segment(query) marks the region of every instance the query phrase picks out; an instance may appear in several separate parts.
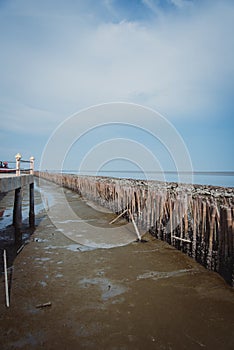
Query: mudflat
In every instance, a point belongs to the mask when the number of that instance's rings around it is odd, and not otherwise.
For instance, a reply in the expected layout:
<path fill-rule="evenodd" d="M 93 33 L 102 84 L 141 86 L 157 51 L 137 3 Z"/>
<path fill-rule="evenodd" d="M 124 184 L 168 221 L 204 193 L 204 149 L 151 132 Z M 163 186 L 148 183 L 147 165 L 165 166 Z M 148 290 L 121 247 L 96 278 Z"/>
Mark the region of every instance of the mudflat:
<path fill-rule="evenodd" d="M 208 271 L 193 260 L 165 243 L 155 239 L 148 234 L 144 236 L 146 243 L 132 242 L 126 245 L 107 249 L 84 246 L 70 239 L 57 229 L 45 212 L 41 211 L 37 216 L 38 225 L 29 242 L 15 259 L 13 268 L 9 270 L 10 288 L 10 308 L 5 307 L 4 279 L 1 275 L 0 302 L 0 346 L 1 350 L 10 349 L 155 349 L 234 349 L 234 292 L 217 273 Z M 76 231 L 80 231 L 78 222 Z M 106 213 L 104 219 L 109 220 Z"/>

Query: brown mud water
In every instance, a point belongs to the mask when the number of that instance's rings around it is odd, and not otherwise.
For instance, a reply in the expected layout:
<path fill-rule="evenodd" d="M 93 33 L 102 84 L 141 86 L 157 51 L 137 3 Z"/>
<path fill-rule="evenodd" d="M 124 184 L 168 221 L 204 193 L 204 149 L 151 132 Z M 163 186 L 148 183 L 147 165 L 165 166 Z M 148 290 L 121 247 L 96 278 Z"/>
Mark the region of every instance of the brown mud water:
<path fill-rule="evenodd" d="M 149 234 L 144 236 L 148 243 L 143 244 L 135 242 L 110 249 L 88 247 L 74 242 L 59 231 L 44 209 L 37 212 L 37 226 L 28 243 L 21 251 L 14 262 L 10 287 L 10 308 L 5 308 L 4 281 L 3 275 L 0 281 L 0 346 L 1 350 L 16 349 L 111 349 L 135 350 L 148 349 L 224 349 L 231 350 L 234 346 L 234 292 L 217 273 L 207 270 L 194 260 L 173 247 Z M 90 208 L 80 195 L 65 188 L 67 201 L 84 212 L 86 206 L 86 221 L 95 217 L 97 232 L 99 226 L 105 226 L 107 231 L 109 223 L 116 216 L 112 213 L 95 211 L 94 206 Z M 59 189 L 55 184 L 48 183 L 47 195 L 56 201 Z M 81 222 L 77 222 L 77 233 L 82 230 Z M 118 222 L 119 229 L 123 229 L 128 226 Z"/>
<path fill-rule="evenodd" d="M 186 253 L 207 268 L 219 273 L 230 285 L 234 286 L 234 188 L 227 188 L 208 186 L 167 183 L 152 181 L 144 181 L 129 179 L 119 179 L 100 177 L 70 175 L 69 174 L 37 173 L 41 177 L 77 192 L 84 197 L 112 210 L 117 214 L 129 208 L 138 226 L 147 231 L 157 238 L 167 242 L 176 248 Z"/>

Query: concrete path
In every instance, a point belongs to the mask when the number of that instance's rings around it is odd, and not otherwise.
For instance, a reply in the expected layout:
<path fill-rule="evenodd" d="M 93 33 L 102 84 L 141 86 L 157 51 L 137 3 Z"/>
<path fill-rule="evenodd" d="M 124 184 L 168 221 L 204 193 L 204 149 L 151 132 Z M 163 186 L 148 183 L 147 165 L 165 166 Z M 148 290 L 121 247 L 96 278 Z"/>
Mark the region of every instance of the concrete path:
<path fill-rule="evenodd" d="M 136 240 L 137 236 L 133 226 L 131 223 L 127 223 L 126 220 L 122 219 L 111 225 L 108 223 L 117 216 L 109 210 L 99 206 L 89 201 L 83 199 L 77 200 L 78 195 L 70 190 L 62 188 L 55 184 L 40 179 L 40 187 L 43 200 L 48 215 L 50 219 L 57 228 L 61 232 L 73 241 L 86 246 L 98 248 L 108 248 L 125 245 Z"/>

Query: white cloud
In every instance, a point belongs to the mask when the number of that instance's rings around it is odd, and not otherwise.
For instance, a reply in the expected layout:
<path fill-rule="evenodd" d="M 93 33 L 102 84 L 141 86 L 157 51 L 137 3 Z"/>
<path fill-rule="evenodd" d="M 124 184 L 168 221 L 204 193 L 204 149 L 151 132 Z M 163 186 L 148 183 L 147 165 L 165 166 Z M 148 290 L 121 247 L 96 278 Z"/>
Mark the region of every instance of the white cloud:
<path fill-rule="evenodd" d="M 23 129 L 33 114 L 35 121 L 44 121 L 45 128 L 55 125 L 57 116 L 60 121 L 62 115 L 68 115 L 73 111 L 98 103 L 120 100 L 145 104 L 158 110 L 171 118 L 213 115 L 219 95 L 220 90 L 224 91 L 233 79 L 234 63 L 233 25 L 234 7 L 231 3 L 225 2 L 195 11 L 187 17 L 176 15 L 164 16 L 157 22 L 123 21 L 119 23 L 103 20 L 99 12 L 92 8 L 88 11 L 80 5 L 79 10 L 73 14 L 71 10 L 62 11 L 62 7 L 58 6 L 55 15 L 52 10 L 48 11 L 30 7 L 26 10 L 14 7 L 14 14 L 19 16 L 17 24 L 13 16 L 8 12 L 9 25 L 2 23 L 1 31 L 5 33 L 1 40 L 3 49 L 0 59 L 0 66 L 4 95 L 13 102 L 15 97 L 21 106 L 18 110 L 9 106 L 8 115 L 2 126 L 7 127 L 7 120 L 16 123 L 19 117 Z M 157 12 L 158 7 L 153 1 L 143 0 L 146 5 Z M 188 1 L 170 0 L 177 6 L 184 7 Z M 102 5 L 112 9 L 112 1 L 104 1 Z M 23 106 L 31 105 L 33 109 Z M 38 15 L 39 19 L 34 18 Z"/>
<path fill-rule="evenodd" d="M 44 110 L 40 108 L 33 107 L 11 101 L 5 101 L 2 99 L 0 99 L 0 103 L 1 127 L 2 130 L 7 130 L 12 132 L 23 133 L 27 132 L 33 134 L 43 134 L 47 132 L 49 128 L 53 129 L 60 119 L 62 120 L 61 116 L 50 111 Z"/>

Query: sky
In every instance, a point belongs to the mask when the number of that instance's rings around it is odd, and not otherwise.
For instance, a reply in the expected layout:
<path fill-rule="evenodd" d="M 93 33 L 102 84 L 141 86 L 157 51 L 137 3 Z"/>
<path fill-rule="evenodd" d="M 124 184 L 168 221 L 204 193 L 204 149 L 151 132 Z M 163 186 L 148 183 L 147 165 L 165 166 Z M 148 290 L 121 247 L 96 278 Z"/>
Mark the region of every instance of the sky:
<path fill-rule="evenodd" d="M 13 160 L 16 153 L 20 152 L 25 160 L 33 155 L 36 159 L 36 167 L 40 166 L 42 154 L 53 133 L 64 125 L 70 116 L 94 106 L 114 102 L 136 104 L 160 113 L 181 137 L 190 156 L 194 171 L 233 171 L 234 91 L 234 1 L 230 0 L 34 0 L 0 0 L 0 137 L 1 160 Z M 67 169 L 77 167 L 79 154 L 87 155 L 94 148 L 104 151 L 100 144 L 110 146 L 107 141 L 116 138 L 138 143 L 151 152 L 157 151 L 157 158 L 165 171 L 173 168 L 170 162 L 163 162 L 164 154 L 156 140 L 152 140 L 138 128 L 125 128 L 121 124 L 116 128 L 105 126 L 102 133 L 97 128 L 72 145 L 64 162 Z M 124 152 L 119 158 L 127 158 L 131 164 L 131 156 L 125 157 Z M 79 123 L 85 124 L 81 112 Z M 146 122 L 146 128 L 154 127 Z M 114 122 L 111 115 L 110 122 Z M 143 120 L 148 118 L 142 115 Z"/>

